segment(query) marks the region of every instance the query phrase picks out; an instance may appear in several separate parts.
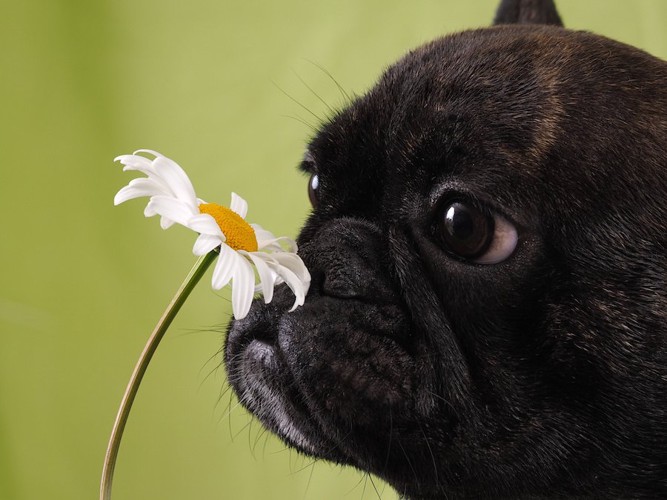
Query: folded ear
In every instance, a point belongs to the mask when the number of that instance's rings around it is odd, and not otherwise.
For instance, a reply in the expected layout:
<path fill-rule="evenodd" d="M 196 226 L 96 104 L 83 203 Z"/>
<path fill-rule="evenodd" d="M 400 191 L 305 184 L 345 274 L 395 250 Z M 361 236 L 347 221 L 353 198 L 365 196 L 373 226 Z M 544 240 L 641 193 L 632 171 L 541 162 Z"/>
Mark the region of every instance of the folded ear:
<path fill-rule="evenodd" d="M 495 19 L 493 24 L 548 24 L 552 25 L 563 26 L 562 22 L 553 0 L 502 0 L 497 10 Z"/>

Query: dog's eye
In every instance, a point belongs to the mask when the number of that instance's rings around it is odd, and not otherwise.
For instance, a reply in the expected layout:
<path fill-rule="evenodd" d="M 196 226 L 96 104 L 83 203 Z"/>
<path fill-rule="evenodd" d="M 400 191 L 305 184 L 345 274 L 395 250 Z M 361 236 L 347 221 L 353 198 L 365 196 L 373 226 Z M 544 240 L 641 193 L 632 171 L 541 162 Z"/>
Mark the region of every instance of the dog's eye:
<path fill-rule="evenodd" d="M 317 174 L 312 174 L 309 180 L 308 185 L 308 193 L 311 205 L 315 208 L 318 206 L 319 200 L 319 190 L 318 192 L 319 184 L 319 178 Z"/>
<path fill-rule="evenodd" d="M 446 249 L 460 258 L 480 264 L 495 264 L 506 260 L 514 251 L 518 242 L 518 236 L 516 228 L 502 216 L 489 213 L 470 203 L 459 201 L 453 201 L 443 205 L 438 226 L 438 230 Z"/>

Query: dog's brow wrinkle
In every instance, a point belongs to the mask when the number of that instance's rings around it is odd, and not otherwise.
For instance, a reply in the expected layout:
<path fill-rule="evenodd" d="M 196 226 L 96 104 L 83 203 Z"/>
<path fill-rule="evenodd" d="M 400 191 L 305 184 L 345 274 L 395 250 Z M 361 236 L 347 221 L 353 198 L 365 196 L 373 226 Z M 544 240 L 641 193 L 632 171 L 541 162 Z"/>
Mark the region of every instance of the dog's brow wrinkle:
<path fill-rule="evenodd" d="M 559 81 L 560 79 L 558 70 L 552 66 L 539 68 L 536 71 L 539 84 L 546 94 L 546 101 L 542 108 L 547 112 L 542 112 L 535 132 L 533 145 L 530 150 L 531 155 L 539 161 L 543 158 L 550 148 L 554 146 L 558 138 L 558 134 L 560 127 L 560 123 L 564 113 L 563 105 L 558 92 Z M 564 53 L 561 57 L 565 57 Z"/>

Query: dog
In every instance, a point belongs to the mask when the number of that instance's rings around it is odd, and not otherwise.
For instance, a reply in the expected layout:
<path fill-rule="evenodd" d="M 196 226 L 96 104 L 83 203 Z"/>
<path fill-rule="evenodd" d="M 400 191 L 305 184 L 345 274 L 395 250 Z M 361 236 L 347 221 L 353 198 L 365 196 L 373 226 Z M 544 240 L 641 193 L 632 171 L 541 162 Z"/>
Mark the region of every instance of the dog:
<path fill-rule="evenodd" d="M 310 456 L 353 466 L 381 477 L 405 498 L 667 498 L 667 63 L 637 49 L 593 34 L 565 29 L 552 0 L 502 0 L 493 27 L 446 36 L 414 50 L 386 70 L 374 87 L 326 123 L 310 142 L 300 168 L 310 176 L 309 191 L 313 209 L 298 238 L 299 251 L 313 278 L 304 306 L 290 313 L 291 293 L 279 287 L 270 305 L 256 299 L 247 318 L 230 324 L 224 355 L 229 381 L 244 406 L 289 445 Z"/>

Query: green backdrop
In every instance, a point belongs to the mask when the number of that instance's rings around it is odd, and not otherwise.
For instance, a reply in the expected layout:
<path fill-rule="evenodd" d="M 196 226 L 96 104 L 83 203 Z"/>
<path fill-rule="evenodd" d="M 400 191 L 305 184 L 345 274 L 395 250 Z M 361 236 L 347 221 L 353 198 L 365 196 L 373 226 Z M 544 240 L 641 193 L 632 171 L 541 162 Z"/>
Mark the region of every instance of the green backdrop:
<path fill-rule="evenodd" d="M 345 90 L 362 94 L 387 65 L 413 46 L 445 33 L 489 23 L 497 1 L 418 0 L 407 2 L 344 0 L 311 1 L 117 0 L 5 0 L 0 18 L 0 276 L 0 499 L 94 499 L 107 439 L 123 389 L 147 335 L 194 260 L 190 252 L 194 235 L 179 227 L 163 233 L 156 221 L 142 218 L 143 203 L 132 202 L 113 208 L 112 195 L 131 178 L 111 159 L 138 148 L 153 148 L 179 161 L 188 171 L 203 198 L 227 203 L 231 189 L 243 195 L 250 204 L 249 218 L 280 234 L 294 235 L 309 211 L 305 179 L 295 168 L 313 126 L 344 101 L 328 71 Z M 228 292 L 213 293 L 206 279 L 185 306 L 150 367 L 128 425 L 115 480 L 115 499 L 393 499 L 394 493 L 377 480 L 351 470 L 313 461 L 285 448 L 246 414 L 227 389 L 218 351 L 230 312 Z M 662 0 L 560 0 L 560 11 L 569 27 L 590 30 L 637 45 L 663 58 L 667 57 L 667 3 Z"/>

